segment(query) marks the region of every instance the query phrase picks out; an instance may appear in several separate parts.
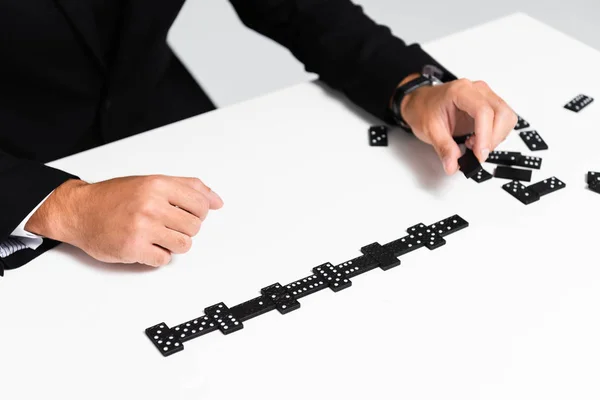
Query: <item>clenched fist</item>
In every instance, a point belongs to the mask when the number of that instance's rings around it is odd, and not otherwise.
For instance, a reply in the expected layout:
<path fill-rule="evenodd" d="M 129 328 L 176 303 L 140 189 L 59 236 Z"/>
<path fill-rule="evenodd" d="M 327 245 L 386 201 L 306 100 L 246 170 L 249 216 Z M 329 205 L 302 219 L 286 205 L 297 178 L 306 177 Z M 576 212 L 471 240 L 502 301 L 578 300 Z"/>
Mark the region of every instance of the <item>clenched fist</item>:
<path fill-rule="evenodd" d="M 483 81 L 472 82 L 466 79 L 461 79 L 437 86 L 422 87 L 404 97 L 401 106 L 401 114 L 416 136 L 424 142 L 432 145 L 442 161 L 445 171 L 449 174 L 455 173 L 458 169 L 457 161 L 461 154 L 460 149 L 452 137 L 459 136 L 472 132 L 476 132 L 466 143 L 467 147 L 472 148 L 475 154 L 482 163 L 486 160 L 490 152 L 507 137 L 517 122 L 517 117 L 513 110 Z"/>
<path fill-rule="evenodd" d="M 113 179 L 102 182 L 91 184 L 76 180 L 67 181 L 56 189 L 29 220 L 25 228 L 30 232 L 73 245 L 80 248 L 93 257 L 101 261 L 113 263 L 140 263 L 157 267 L 169 263 L 172 253 L 186 253 L 192 245 L 191 238 L 197 234 L 209 211 L 221 208 L 223 203 L 220 197 L 197 178 L 158 176 L 134 176 Z"/>

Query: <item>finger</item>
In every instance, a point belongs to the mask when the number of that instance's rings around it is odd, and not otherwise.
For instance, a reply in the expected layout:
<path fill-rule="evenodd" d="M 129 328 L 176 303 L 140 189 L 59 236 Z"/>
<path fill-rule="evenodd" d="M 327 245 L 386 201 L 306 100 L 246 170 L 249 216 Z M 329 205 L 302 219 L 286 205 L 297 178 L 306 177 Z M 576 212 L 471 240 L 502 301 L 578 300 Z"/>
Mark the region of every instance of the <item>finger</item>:
<path fill-rule="evenodd" d="M 471 137 L 469 137 L 465 143 L 465 145 L 467 148 L 472 150 L 475 140 L 475 138 L 473 134 Z"/>
<path fill-rule="evenodd" d="M 171 189 L 167 195 L 169 203 L 182 209 L 192 214 L 197 217 L 202 221 L 204 221 L 210 208 L 210 200 L 203 194 L 180 182 L 175 182 Z"/>
<path fill-rule="evenodd" d="M 200 230 L 202 219 L 182 209 L 168 205 L 162 209 L 161 221 L 163 222 L 165 227 L 176 231 L 191 237 L 195 236 Z"/>
<path fill-rule="evenodd" d="M 188 186 L 193 189 L 205 195 L 210 203 L 210 209 L 214 210 L 219 209 L 223 206 L 223 201 L 220 196 L 209 187 L 202 182 L 199 178 L 189 177 L 176 177 L 174 178 L 183 184 Z"/>
<path fill-rule="evenodd" d="M 496 94 L 484 81 L 478 81 L 473 84 L 479 92 L 483 94 L 494 109 L 494 119 L 491 151 L 502 142 L 512 131 L 517 122 L 517 118 L 516 114 L 501 97 Z"/>
<path fill-rule="evenodd" d="M 430 137 L 431 143 L 442 162 L 445 172 L 449 175 L 454 174 L 458 169 L 458 158 L 462 155 L 459 147 L 454 140 L 448 128 L 439 127 L 434 127 L 430 133 Z"/>
<path fill-rule="evenodd" d="M 180 232 L 170 229 L 166 228 L 158 229 L 157 236 L 153 239 L 153 244 L 157 245 L 170 252 L 176 254 L 182 254 L 187 252 L 191 249 L 192 243 L 191 237 Z"/>
<path fill-rule="evenodd" d="M 158 267 L 163 266 L 167 264 L 171 261 L 171 253 L 167 250 L 156 245 L 149 245 L 144 249 L 142 253 L 139 261 L 140 263 L 154 267 Z"/>
<path fill-rule="evenodd" d="M 470 115 L 474 119 L 475 125 L 475 143 L 473 150 L 475 154 L 481 162 L 484 162 L 488 157 L 492 143 L 494 120 L 494 110 L 489 103 L 485 96 L 480 93 L 472 84 L 466 83 L 455 85 L 453 92 L 453 101 L 456 107 Z"/>

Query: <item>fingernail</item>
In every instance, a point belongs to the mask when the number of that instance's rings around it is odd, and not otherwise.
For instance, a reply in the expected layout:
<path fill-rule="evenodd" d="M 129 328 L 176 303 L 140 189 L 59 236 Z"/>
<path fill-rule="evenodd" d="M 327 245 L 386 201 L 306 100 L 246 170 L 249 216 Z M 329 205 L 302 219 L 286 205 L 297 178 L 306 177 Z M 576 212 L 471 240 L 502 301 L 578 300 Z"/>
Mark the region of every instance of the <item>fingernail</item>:
<path fill-rule="evenodd" d="M 490 152 L 489 149 L 485 148 L 481 150 L 481 154 L 483 159 L 482 161 L 483 161 L 487 160 Z"/>

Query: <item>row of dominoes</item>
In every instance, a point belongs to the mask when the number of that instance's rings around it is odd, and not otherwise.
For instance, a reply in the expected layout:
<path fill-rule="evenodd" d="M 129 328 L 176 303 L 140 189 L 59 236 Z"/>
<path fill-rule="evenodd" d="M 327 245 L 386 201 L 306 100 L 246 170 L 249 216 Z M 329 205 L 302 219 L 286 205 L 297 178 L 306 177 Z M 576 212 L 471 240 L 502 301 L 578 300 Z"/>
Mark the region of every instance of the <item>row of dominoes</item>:
<path fill-rule="evenodd" d="M 217 330 L 226 335 L 241 330 L 245 321 L 275 309 L 284 314 L 300 308 L 299 299 L 327 288 L 335 292 L 348 288 L 352 285 L 351 278 L 376 268 L 387 270 L 401 264 L 398 257 L 422 247 L 432 250 L 446 244 L 444 237 L 467 227 L 469 223 L 459 216 L 455 215 L 428 226 L 420 223 L 407 229 L 408 235 L 383 245 L 375 242 L 361 248 L 362 255 L 353 259 L 337 265 L 326 263 L 313 268 L 311 275 L 286 285 L 275 283 L 262 289 L 260 296 L 230 308 L 221 302 L 204 309 L 204 315 L 172 327 L 162 322 L 144 330 L 147 336 L 164 357 L 183 350 L 183 343 L 192 339 Z"/>

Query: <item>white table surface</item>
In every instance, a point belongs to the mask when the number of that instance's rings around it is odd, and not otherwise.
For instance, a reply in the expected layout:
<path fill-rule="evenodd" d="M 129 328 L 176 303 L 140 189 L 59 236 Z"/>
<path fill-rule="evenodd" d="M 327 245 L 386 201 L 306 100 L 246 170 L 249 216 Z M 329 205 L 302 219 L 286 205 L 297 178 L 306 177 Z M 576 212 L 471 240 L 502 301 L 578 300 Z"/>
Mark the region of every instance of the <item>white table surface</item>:
<path fill-rule="evenodd" d="M 329 90 L 315 84 L 303 84 L 51 163 L 93 182 L 122 175 L 158 173 L 201 177 L 225 199 L 224 209 L 211 213 L 189 254 L 175 257 L 171 265 L 156 270 L 135 266 L 105 265 L 64 244 L 0 280 L 0 399 L 221 399 L 244 398 L 290 399 L 327 398 L 482 399 L 597 399 L 600 395 L 600 317 L 600 268 L 597 250 L 600 196 L 585 189 L 585 172 L 600 169 L 600 102 L 575 115 L 561 106 L 581 92 L 600 100 L 600 53 L 522 14 L 518 14 L 428 44 L 424 47 L 458 75 L 485 80 L 540 132 L 551 148 L 541 153 L 544 168 L 534 172 L 534 182 L 556 174 L 568 187 L 526 207 L 503 191 L 498 178 L 480 185 L 461 176 L 445 177 L 432 149 L 397 130 L 391 135 L 389 147 L 369 147 L 366 128 L 377 121 Z M 186 342 L 184 351 L 164 359 L 144 335 L 145 328 L 162 321 L 172 326 L 203 314 L 203 308 L 223 300 L 229 307 L 258 295 L 259 289 L 277 281 L 284 284 L 309 274 L 312 267 L 327 261 L 338 263 L 359 255 L 360 247 L 374 241 L 385 242 L 404 236 L 406 228 L 419 222 L 429 224 L 457 213 L 471 223 L 469 228 L 449 236 L 446 245 L 434 251 L 422 249 L 401 257 L 402 265 L 386 272 L 376 270 L 353 279 L 353 287 L 336 294 L 325 290 L 300 300 L 302 308 L 284 316 L 274 311 L 245 323 L 244 330 L 225 337 L 217 332 Z M 530 153 L 516 133 L 499 148 Z"/>

